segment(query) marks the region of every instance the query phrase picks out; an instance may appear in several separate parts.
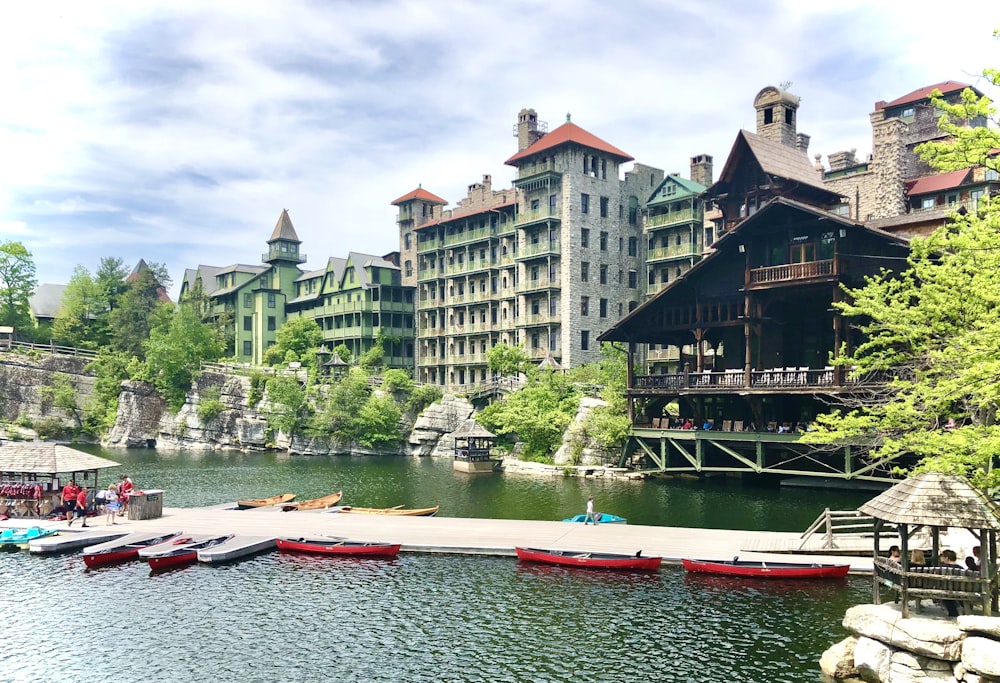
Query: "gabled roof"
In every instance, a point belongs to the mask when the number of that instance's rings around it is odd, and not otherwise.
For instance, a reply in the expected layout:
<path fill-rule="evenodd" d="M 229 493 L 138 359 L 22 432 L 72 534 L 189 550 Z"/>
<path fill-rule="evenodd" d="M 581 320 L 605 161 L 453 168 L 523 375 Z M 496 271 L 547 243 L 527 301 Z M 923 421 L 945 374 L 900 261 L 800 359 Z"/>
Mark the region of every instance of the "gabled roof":
<path fill-rule="evenodd" d="M 699 183 L 689 179 L 684 178 L 678 175 L 668 174 L 663 180 L 653 191 L 650 195 L 648 200 L 647 205 L 654 205 L 659 203 L 673 201 L 688 196 L 696 196 L 702 194 L 707 188 Z M 671 195 L 658 196 L 665 186 L 670 184 L 675 184 L 683 190 L 679 193 Z"/>
<path fill-rule="evenodd" d="M 294 242 L 301 244 L 288 213 L 287 209 L 283 209 L 281 214 L 270 237 L 267 242 L 269 243 L 279 240 Z"/>
<path fill-rule="evenodd" d="M 893 524 L 913 524 L 929 526 L 974 529 L 1000 529 L 1000 508 L 981 491 L 975 488 L 963 477 L 932 472 L 926 472 L 900 482 L 860 507 L 862 513 Z"/>
<path fill-rule="evenodd" d="M 62 302 L 62 298 L 67 285 L 45 283 L 38 286 L 35 291 L 28 299 L 29 307 L 33 316 L 37 319 L 54 319 L 58 313 Z"/>
<path fill-rule="evenodd" d="M 430 192 L 423 189 L 421 185 L 418 188 L 390 202 L 391 205 L 398 205 L 405 202 L 418 199 L 434 204 L 447 205 L 447 201 Z"/>
<path fill-rule="evenodd" d="M 543 136 L 527 148 L 518 152 L 507 160 L 504 164 L 516 166 L 518 161 L 565 144 L 575 144 L 603 152 L 624 162 L 632 161 L 633 157 L 571 122 L 567 122 Z"/>
<path fill-rule="evenodd" d="M 765 138 L 742 129 L 738 134 L 718 180 L 712 187 L 716 187 L 729 182 L 747 154 L 754 158 L 763 172 L 769 175 L 794 181 L 824 193 L 832 198 L 840 197 L 839 193 L 831 191 L 823 185 L 820 171 L 811 164 L 803 151 Z"/>
<path fill-rule="evenodd" d="M 878 101 L 875 105 L 876 110 L 896 107 L 905 104 L 921 101 L 929 98 L 931 93 L 936 89 L 944 95 L 954 92 L 963 90 L 972 86 L 967 84 L 949 80 L 944 82 L 939 83 L 922 87 L 887 103 Z"/>
<path fill-rule="evenodd" d="M 950 172 L 921 177 L 910 180 L 905 183 L 907 194 L 913 196 L 938 192 L 959 187 L 965 183 L 972 170 L 971 167 Z"/>

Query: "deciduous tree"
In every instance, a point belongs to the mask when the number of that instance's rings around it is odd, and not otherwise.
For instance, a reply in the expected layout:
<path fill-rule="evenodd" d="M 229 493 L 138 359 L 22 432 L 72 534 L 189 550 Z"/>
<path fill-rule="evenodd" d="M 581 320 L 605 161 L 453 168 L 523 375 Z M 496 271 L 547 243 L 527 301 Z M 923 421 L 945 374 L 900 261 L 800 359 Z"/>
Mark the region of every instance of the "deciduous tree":
<path fill-rule="evenodd" d="M 0 325 L 14 326 L 16 328 L 32 328 L 33 324 L 28 303 L 37 286 L 35 265 L 30 252 L 22 243 L 11 241 L 0 242 Z"/>

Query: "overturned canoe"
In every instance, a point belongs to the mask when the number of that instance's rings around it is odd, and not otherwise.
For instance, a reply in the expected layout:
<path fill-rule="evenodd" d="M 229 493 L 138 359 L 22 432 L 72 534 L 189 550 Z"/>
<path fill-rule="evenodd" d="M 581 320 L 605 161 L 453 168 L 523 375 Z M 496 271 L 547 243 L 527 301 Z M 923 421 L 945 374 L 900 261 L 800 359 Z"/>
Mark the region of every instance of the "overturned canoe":
<path fill-rule="evenodd" d="M 337 505 L 343 496 L 343 492 L 341 491 L 320 498 L 296 502 L 291 502 L 280 504 L 282 511 L 301 510 L 315 510 L 326 509 Z"/>
<path fill-rule="evenodd" d="M 402 506 L 398 506 L 387 508 L 373 508 L 350 506 L 340 506 L 337 511 L 344 513 L 396 516 L 434 516 L 438 511 L 440 506 L 436 506 L 428 508 L 406 508 Z"/>
<path fill-rule="evenodd" d="M 152 570 L 160 570 L 190 564 L 196 562 L 198 558 L 198 551 L 218 546 L 230 540 L 235 536 L 231 535 L 218 536 L 199 541 L 178 545 L 175 549 L 152 555 L 146 555 L 147 562 Z"/>
<path fill-rule="evenodd" d="M 140 550 L 149 548 L 175 540 L 180 536 L 180 532 L 172 532 L 160 536 L 138 540 L 131 540 L 127 537 L 104 545 L 103 549 L 87 552 L 91 548 L 85 549 L 84 560 L 87 567 L 93 567 L 130 561 L 138 558 Z"/>
<path fill-rule="evenodd" d="M 290 502 L 295 499 L 296 494 L 288 493 L 267 497 L 269 498 L 237 500 L 237 509 L 249 509 L 261 507 L 265 507 L 278 505 Z"/>

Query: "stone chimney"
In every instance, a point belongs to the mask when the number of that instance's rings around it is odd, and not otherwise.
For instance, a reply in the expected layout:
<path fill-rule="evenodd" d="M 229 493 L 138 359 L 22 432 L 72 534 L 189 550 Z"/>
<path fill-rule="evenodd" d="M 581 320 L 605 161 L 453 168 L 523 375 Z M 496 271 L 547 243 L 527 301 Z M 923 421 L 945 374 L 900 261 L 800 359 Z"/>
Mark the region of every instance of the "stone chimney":
<path fill-rule="evenodd" d="M 712 155 L 702 154 L 690 158 L 690 179 L 706 187 L 713 185 L 713 159 Z"/>
<path fill-rule="evenodd" d="M 536 110 L 527 108 L 519 111 L 518 120 L 515 126 L 515 135 L 518 140 L 518 152 L 522 151 L 528 148 L 545 134 L 547 125 L 538 121 Z"/>
<path fill-rule="evenodd" d="M 801 143 L 796 131 L 796 119 L 800 98 L 780 88 L 769 86 L 761 90 L 755 98 L 754 104 L 757 114 L 757 124 L 756 131 L 759 136 L 793 148 L 800 148 Z"/>
<path fill-rule="evenodd" d="M 849 151 L 842 151 L 833 153 L 828 155 L 829 169 L 831 172 L 844 170 L 857 165 L 856 152 L 856 148 Z"/>
<path fill-rule="evenodd" d="M 803 133 L 797 133 L 797 142 L 796 146 L 803 154 L 807 154 L 811 136 Z"/>

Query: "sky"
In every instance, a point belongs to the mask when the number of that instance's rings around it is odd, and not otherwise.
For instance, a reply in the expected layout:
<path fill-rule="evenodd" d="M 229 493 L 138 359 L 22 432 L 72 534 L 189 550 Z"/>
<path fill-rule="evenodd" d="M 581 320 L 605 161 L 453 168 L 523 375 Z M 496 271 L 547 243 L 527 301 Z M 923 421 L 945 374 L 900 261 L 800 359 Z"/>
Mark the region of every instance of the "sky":
<path fill-rule="evenodd" d="M 131 268 L 140 258 L 168 266 L 175 298 L 186 267 L 259 263 L 280 212 L 288 209 L 312 271 L 351 251 L 380 255 L 399 249 L 393 200 L 420 185 L 456 205 L 470 185 L 490 173 L 494 189 L 509 188 L 516 170 L 502 163 L 517 150 L 513 129 L 519 109 L 531 107 L 552 131 L 571 114 L 573 122 L 646 164 L 688 176 L 691 155 L 711 154 L 718 174 L 740 128 L 755 130 L 753 99 L 764 86 L 784 84 L 801 99 L 797 129 L 812 136 L 809 156 L 856 148 L 860 157 L 871 153 L 870 113 L 878 100 L 889 101 L 925 85 L 952 80 L 983 86 L 981 69 L 1000 66 L 1000 3 L 954 0 L 943 6 L 891 0 L 652 0 L 471 1 L 315 0 L 193 0 L 47 0 L 5 5 L 0 30 L 0 241 L 21 241 L 32 253 L 39 283 L 66 283 L 77 264 L 95 272 L 102 257 L 119 257 Z"/>

